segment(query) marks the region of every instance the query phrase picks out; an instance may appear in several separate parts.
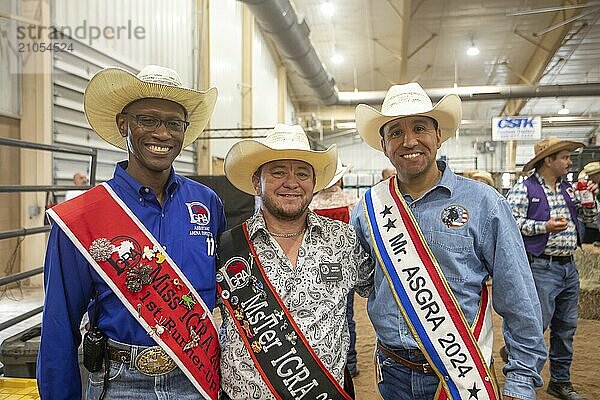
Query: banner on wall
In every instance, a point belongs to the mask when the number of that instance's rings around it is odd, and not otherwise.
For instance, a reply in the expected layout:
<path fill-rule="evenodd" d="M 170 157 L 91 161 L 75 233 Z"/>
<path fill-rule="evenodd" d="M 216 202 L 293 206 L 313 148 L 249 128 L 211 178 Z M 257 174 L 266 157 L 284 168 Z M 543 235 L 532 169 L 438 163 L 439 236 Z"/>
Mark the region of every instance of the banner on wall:
<path fill-rule="evenodd" d="M 539 140 L 541 137 L 541 116 L 505 116 L 503 117 L 496 117 L 492 118 L 492 140 L 496 141 L 519 140 Z"/>

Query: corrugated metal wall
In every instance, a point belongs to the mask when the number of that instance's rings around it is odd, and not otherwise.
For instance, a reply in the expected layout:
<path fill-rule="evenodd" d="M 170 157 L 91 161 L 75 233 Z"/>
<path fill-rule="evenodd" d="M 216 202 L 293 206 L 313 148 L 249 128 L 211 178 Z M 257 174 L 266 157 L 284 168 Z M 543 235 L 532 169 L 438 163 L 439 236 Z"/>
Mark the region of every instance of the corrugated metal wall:
<path fill-rule="evenodd" d="M 0 114 L 12 117 L 16 117 L 20 116 L 20 85 L 21 57 L 16 45 L 17 25 L 15 21 L 11 21 L 0 17 Z M 15 2 L 8 2 L 2 1 L 0 4 L 0 12 L 17 15 L 17 7 Z"/>
<path fill-rule="evenodd" d="M 212 128 L 241 128 L 242 114 L 242 8 L 242 3 L 234 0 L 210 1 L 210 81 L 212 86 L 216 86 L 218 90 L 218 98 L 210 124 Z M 213 139 L 211 143 L 211 152 L 213 157 L 224 157 L 229 149 L 237 140 L 227 139 Z"/>
<path fill-rule="evenodd" d="M 126 154 L 103 141 L 89 127 L 83 113 L 83 92 L 91 76 L 100 69 L 109 66 L 120 66 L 135 73 L 144 65 L 153 63 L 174 68 L 180 73 L 185 84 L 191 86 L 194 79 L 194 57 L 189 57 L 194 51 L 195 6 L 193 1 L 180 0 L 171 4 L 155 0 L 140 1 L 136 0 L 102 2 L 94 0 L 83 3 L 72 0 L 55 0 L 53 11 L 53 26 L 71 27 L 71 34 L 75 36 L 73 50 L 54 53 L 53 62 L 53 92 L 54 96 L 53 119 L 53 136 L 55 144 L 70 144 L 98 148 L 97 180 L 104 181 L 112 176 L 115 162 L 126 158 Z M 88 169 L 87 158 L 55 153 L 53 160 L 53 174 L 56 185 L 69 182 L 75 172 Z M 195 146 L 191 145 L 175 161 L 175 169 L 182 174 L 195 175 Z M 90 28 L 95 26 L 100 28 L 125 26 L 121 31 L 121 39 L 92 38 Z M 122 37 L 128 28 L 144 26 L 145 38 L 139 40 Z M 76 28 L 81 28 L 77 34 Z"/>

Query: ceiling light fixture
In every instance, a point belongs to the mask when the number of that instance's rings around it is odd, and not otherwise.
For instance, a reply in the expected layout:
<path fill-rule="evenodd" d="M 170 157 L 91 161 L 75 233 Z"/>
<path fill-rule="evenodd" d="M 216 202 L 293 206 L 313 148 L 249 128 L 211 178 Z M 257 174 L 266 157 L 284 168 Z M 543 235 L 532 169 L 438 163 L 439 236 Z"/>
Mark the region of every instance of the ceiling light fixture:
<path fill-rule="evenodd" d="M 473 38 L 471 41 L 471 46 L 466 50 L 466 54 L 470 56 L 476 56 L 480 54 L 480 50 L 478 48 L 474 43 Z"/>
<path fill-rule="evenodd" d="M 566 115 L 570 114 L 570 110 L 568 108 L 567 109 L 563 103 L 561 110 L 560 108 L 557 113 L 559 115 Z"/>
<path fill-rule="evenodd" d="M 327 17 L 333 17 L 334 11 L 334 7 L 332 3 L 328 1 L 325 1 L 321 6 L 321 12 Z"/>

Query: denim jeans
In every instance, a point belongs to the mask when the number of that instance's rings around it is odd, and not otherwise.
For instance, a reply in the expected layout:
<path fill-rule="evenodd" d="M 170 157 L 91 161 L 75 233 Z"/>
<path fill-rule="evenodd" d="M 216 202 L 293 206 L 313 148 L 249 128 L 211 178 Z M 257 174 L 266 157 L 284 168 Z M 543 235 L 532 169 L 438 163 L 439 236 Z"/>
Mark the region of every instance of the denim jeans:
<path fill-rule="evenodd" d="M 564 264 L 540 258 L 534 258 L 531 263 L 531 267 L 542 311 L 543 324 L 544 332 L 549 326 L 550 330 L 550 345 L 549 349 L 550 369 L 550 377 L 552 381 L 561 382 L 570 382 L 570 368 L 573 357 L 573 338 L 577 327 L 578 311 L 578 301 L 580 286 L 579 275 L 574 262 Z M 543 362 L 538 367 L 540 371 L 543 366 Z"/>
<path fill-rule="evenodd" d="M 135 400 L 149 399 L 162 400 L 195 400 L 203 398 L 182 371 L 178 368 L 166 374 L 154 377 L 145 375 L 135 369 L 134 362 L 136 355 L 146 347 L 138 346 L 126 346 L 132 350 L 132 361 L 128 364 L 113 361 L 109 361 L 109 378 L 106 394 L 104 399 Z M 89 374 L 86 400 L 98 400 L 103 389 L 104 369 L 98 372 Z M 111 346 L 123 348 L 119 343 L 111 340 Z"/>
<path fill-rule="evenodd" d="M 356 339 L 356 323 L 353 318 L 354 316 L 354 311 L 353 307 L 355 290 L 351 289 L 348 294 L 347 299 L 347 303 L 346 314 L 348 325 L 350 340 L 348 352 L 347 357 L 347 367 L 349 372 L 352 373 L 357 370 L 357 362 Z"/>
<path fill-rule="evenodd" d="M 381 370 L 382 381 L 378 383 L 378 388 L 380 393 L 384 400 L 429 400 L 433 399 L 439 383 L 439 379 L 435 374 L 429 375 L 411 369 L 397 362 L 379 350 L 377 353 L 378 363 Z M 401 357 L 416 363 L 425 363 L 426 359 L 422 354 L 415 356 L 411 350 L 394 351 Z"/>

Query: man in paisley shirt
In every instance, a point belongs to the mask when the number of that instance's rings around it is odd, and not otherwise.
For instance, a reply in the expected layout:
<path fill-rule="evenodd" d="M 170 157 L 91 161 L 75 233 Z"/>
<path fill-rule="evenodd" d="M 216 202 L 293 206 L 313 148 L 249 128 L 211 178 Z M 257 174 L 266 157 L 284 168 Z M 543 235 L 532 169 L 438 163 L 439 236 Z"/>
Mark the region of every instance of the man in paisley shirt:
<path fill-rule="evenodd" d="M 301 127 L 278 124 L 263 141 L 252 139 L 243 140 L 234 145 L 226 156 L 224 167 L 226 175 L 233 185 L 244 192 L 261 197 L 261 207 L 245 224 L 248 240 L 256 253 L 255 264 L 260 264 L 267 283 L 280 300 L 279 304 L 297 327 L 297 334 L 310 349 L 335 387 L 344 385 L 344 367 L 349 344 L 349 336 L 346 315 L 346 297 L 353 288 L 361 295 L 367 295 L 372 287 L 373 262 L 360 246 L 353 228 L 347 224 L 317 215 L 308 208 L 314 193 L 323 189 L 332 179 L 336 170 L 337 153 L 334 146 L 324 151 L 311 151 L 306 134 Z M 278 386 L 279 377 L 266 374 L 255 356 L 261 349 L 254 344 L 251 351 L 245 343 L 246 338 L 258 337 L 260 333 L 258 325 L 248 326 L 239 313 L 234 317 L 245 325 L 246 333 L 241 333 L 229 310 L 222 306 L 223 324 L 220 331 L 222 387 L 224 399 L 268 399 L 297 397 L 300 386 L 306 389 L 312 378 L 281 379 L 282 385 Z M 236 291 L 222 292 L 222 303 L 237 305 Z M 313 392 L 305 392 L 305 398 L 315 398 L 325 382 L 317 381 Z M 302 365 L 300 361 L 293 367 L 299 370 Z M 225 248 L 222 238 L 220 246 Z"/>

